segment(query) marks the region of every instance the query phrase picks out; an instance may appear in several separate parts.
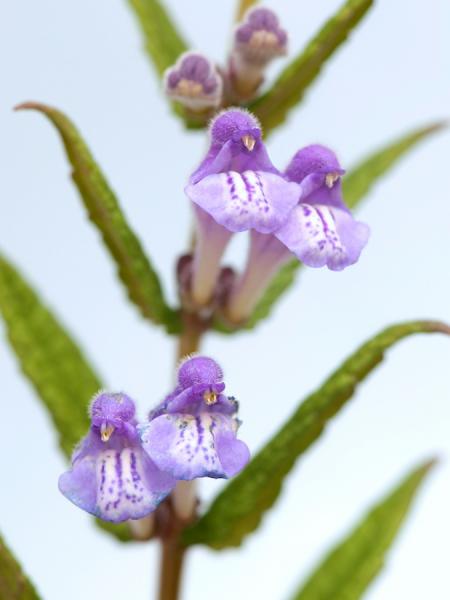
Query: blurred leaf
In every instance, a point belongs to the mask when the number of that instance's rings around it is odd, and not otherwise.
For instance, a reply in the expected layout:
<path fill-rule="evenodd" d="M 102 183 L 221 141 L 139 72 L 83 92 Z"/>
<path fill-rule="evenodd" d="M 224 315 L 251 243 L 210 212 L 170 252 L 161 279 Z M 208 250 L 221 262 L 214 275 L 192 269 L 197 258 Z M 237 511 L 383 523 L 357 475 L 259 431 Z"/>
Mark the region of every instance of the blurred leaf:
<path fill-rule="evenodd" d="M 387 172 L 396 165 L 399 160 L 407 153 L 414 148 L 416 144 L 447 125 L 443 121 L 417 129 L 395 140 L 368 157 L 351 170 L 343 179 L 343 192 L 345 201 L 349 208 L 356 208 L 366 196 L 374 184 Z M 269 316 L 276 303 L 295 281 L 296 273 L 302 265 L 296 258 L 289 263 L 285 265 L 274 278 L 259 302 L 250 318 L 242 328 L 247 329 L 252 329 L 262 320 Z M 216 329 L 224 333 L 232 333 L 237 330 L 229 330 L 219 324 Z"/>
<path fill-rule="evenodd" d="M 397 163 L 399 159 L 416 146 L 421 141 L 431 135 L 441 130 L 446 126 L 446 122 L 438 122 L 412 131 L 379 150 L 365 159 L 352 169 L 348 175 L 343 178 L 343 192 L 346 204 L 350 208 L 354 208 L 360 201 L 370 190 L 374 183 Z"/>
<path fill-rule="evenodd" d="M 181 54 L 189 50 L 188 46 L 178 31 L 163 3 L 158 0 L 127 0 L 136 16 L 144 38 L 146 51 L 158 75 L 162 78 L 166 69 L 174 65 Z M 187 130 L 195 130 L 204 129 L 207 125 L 211 116 L 208 112 L 198 114 L 189 110 L 180 103 L 174 101 L 170 103 L 173 113 L 182 120 Z"/>
<path fill-rule="evenodd" d="M 85 434 L 89 427 L 89 422 L 87 409 L 89 401 L 102 386 L 100 381 L 89 365 L 76 344 L 55 317 L 42 303 L 34 291 L 22 277 L 6 259 L 0 256 L 0 310 L 5 322 L 10 343 L 15 352 L 23 371 L 34 387 L 50 415 L 59 435 L 60 447 L 69 459 L 74 447 Z M 100 527 L 113 534 L 123 542 L 131 539 L 127 524 L 116 525 L 97 521 Z"/>
<path fill-rule="evenodd" d="M 39 600 L 39 597 L 34 587 L 23 572 L 19 564 L 5 544 L 0 536 L 0 600 Z"/>
<path fill-rule="evenodd" d="M 395 538 L 425 477 L 435 462 L 431 461 L 418 467 L 395 489 L 369 512 L 350 534 L 335 546 L 302 587 L 298 593 L 293 596 L 293 600 L 359 600 L 373 580 L 384 566 L 384 558 Z"/>
<path fill-rule="evenodd" d="M 301 100 L 305 91 L 316 78 L 325 62 L 346 39 L 351 31 L 360 21 L 373 4 L 373 0 L 348 0 L 346 2 L 309 43 L 300 55 L 296 58 L 285 68 L 269 90 L 259 98 L 250 104 L 249 108 L 259 118 L 266 133 L 284 122 L 290 110 L 296 106 Z"/>
<path fill-rule="evenodd" d="M 50 311 L 44 305 L 30 286 L 4 257 L 0 257 L 0 311 L 5 322 L 10 343 L 15 352 L 24 373 L 33 385 L 50 415 L 59 434 L 60 445 L 66 456 L 70 456 L 74 446 L 86 432 L 89 426 L 87 408 L 89 400 L 102 386 L 97 376 L 84 357 L 77 345 Z"/>
<path fill-rule="evenodd" d="M 33 385 L 49 414 L 59 435 L 59 443 L 65 455 L 70 458 L 73 448 L 86 433 L 89 427 L 88 402 L 103 385 L 88 363 L 79 348 L 53 314 L 44 305 L 30 286 L 6 259 L 0 256 L 0 313 L 3 317 L 11 346 L 14 350 L 24 373 Z M 121 542 L 131 539 L 127 524 L 116 525 L 97 521 L 100 527 L 115 535 Z"/>
<path fill-rule="evenodd" d="M 246 536 L 257 528 L 264 514 L 275 502 L 281 490 L 283 482 L 297 460 L 316 440 L 322 433 L 326 425 L 353 395 L 358 385 L 382 360 L 386 350 L 405 337 L 417 333 L 433 333 L 437 332 L 450 334 L 450 327 L 440 322 L 426 321 L 404 323 L 390 327 L 363 345 L 342 364 L 325 382 L 317 391 L 308 396 L 286 423 L 251 461 L 244 471 L 231 481 L 216 498 L 204 516 L 191 528 L 185 532 L 185 542 L 189 544 L 205 544 L 216 549 L 238 546 Z"/>
<path fill-rule="evenodd" d="M 168 13 L 161 2 L 157 0 L 128 0 L 136 15 L 145 39 L 145 47 L 149 56 L 155 67 L 158 74 L 162 75 L 166 69 L 175 63 L 180 54 L 188 50 L 188 46 L 179 33 Z"/>
<path fill-rule="evenodd" d="M 238 9 L 236 15 L 236 21 L 239 22 L 242 20 L 246 12 L 256 4 L 258 3 L 258 0 L 239 0 L 238 5 Z"/>
<path fill-rule="evenodd" d="M 95 519 L 96 526 L 104 531 L 116 537 L 118 541 L 122 542 L 126 542 L 133 541 L 131 534 L 130 529 L 127 522 L 115 523 L 104 521 L 100 519 Z"/>
<path fill-rule="evenodd" d="M 139 309 L 143 316 L 155 323 L 164 325 L 169 333 L 177 332 L 180 327 L 179 315 L 166 304 L 158 276 L 146 256 L 138 239 L 128 224 L 118 202 L 118 201 L 78 131 L 69 119 L 61 112 L 51 107 L 39 103 L 27 102 L 16 108 L 37 110 L 47 116 L 59 132 L 72 168 L 72 176 L 83 200 L 90 219 L 98 228 L 104 241 L 117 265 L 119 275 L 127 290 L 130 299 Z"/>

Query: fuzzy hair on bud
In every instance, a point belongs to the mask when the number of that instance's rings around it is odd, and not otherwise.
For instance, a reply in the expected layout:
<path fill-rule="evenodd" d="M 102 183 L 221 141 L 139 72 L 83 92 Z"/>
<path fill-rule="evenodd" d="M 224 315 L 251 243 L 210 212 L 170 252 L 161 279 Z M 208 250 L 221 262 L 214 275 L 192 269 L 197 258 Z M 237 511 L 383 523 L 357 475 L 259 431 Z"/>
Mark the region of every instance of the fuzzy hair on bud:
<path fill-rule="evenodd" d="M 194 112 L 201 112 L 207 109 L 216 108 L 220 105 L 222 98 L 222 92 L 223 86 L 222 79 L 212 62 L 208 58 L 202 54 L 197 52 L 187 52 L 182 54 L 174 66 L 168 69 L 165 74 L 164 81 L 164 85 L 165 93 L 171 98 L 179 102 Z"/>

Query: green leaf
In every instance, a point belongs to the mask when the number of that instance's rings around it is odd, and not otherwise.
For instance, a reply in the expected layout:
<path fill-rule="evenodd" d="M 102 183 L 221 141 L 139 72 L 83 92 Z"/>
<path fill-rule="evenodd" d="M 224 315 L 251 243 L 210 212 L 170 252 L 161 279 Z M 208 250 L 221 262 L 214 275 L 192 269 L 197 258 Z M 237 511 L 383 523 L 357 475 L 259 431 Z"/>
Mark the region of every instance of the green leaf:
<path fill-rule="evenodd" d="M 19 564 L 0 536 L 0 600 L 39 600 L 39 596 L 34 587 L 23 572 Z"/>
<path fill-rule="evenodd" d="M 239 0 L 238 5 L 238 9 L 236 15 L 236 22 L 240 22 L 243 18 L 246 12 L 256 4 L 258 3 L 258 0 Z"/>
<path fill-rule="evenodd" d="M 300 102 L 306 90 L 316 78 L 325 62 L 346 39 L 351 31 L 360 21 L 373 4 L 373 0 L 348 0 L 346 2 L 309 43 L 300 55 L 296 58 L 285 68 L 269 90 L 254 102 L 250 104 L 249 109 L 257 115 L 266 133 L 284 122 L 290 110 Z"/>
<path fill-rule="evenodd" d="M 70 457 L 74 447 L 86 433 L 90 425 L 87 410 L 89 401 L 103 386 L 76 343 L 57 319 L 42 302 L 32 288 L 8 261 L 0 255 L 0 313 L 3 317 L 10 343 L 16 354 L 23 372 L 31 382 L 49 414 L 59 435 L 60 446 L 66 456 Z M 121 542 L 132 539 L 127 524 L 117 525 L 98 521 L 98 525 L 103 529 L 114 534 Z"/>
<path fill-rule="evenodd" d="M 415 147 L 420 142 L 431 135 L 440 131 L 447 125 L 445 122 L 438 122 L 414 130 L 410 132 L 372 154 L 357 165 L 343 179 L 343 193 L 346 203 L 349 208 L 354 208 L 369 192 L 374 183 L 395 165 L 404 155 Z"/>
<path fill-rule="evenodd" d="M 60 445 L 66 456 L 70 456 L 74 446 L 86 432 L 89 426 L 87 408 L 89 400 L 102 386 L 98 377 L 90 366 L 77 345 L 49 309 L 44 305 L 30 286 L 6 259 L 0 256 L 0 311 L 5 322 L 10 343 L 15 352 L 24 373 L 33 385 L 51 417 L 58 432 Z"/>
<path fill-rule="evenodd" d="M 176 27 L 162 3 L 157 0 L 128 0 L 135 13 L 143 33 L 145 40 L 145 47 L 147 52 L 155 67 L 158 74 L 162 75 L 166 69 L 174 64 L 179 56 L 189 48 L 186 43 L 178 32 Z"/>
<path fill-rule="evenodd" d="M 434 461 L 430 461 L 413 470 L 404 481 L 377 504 L 362 520 L 350 534 L 334 547 L 298 592 L 293 596 L 293 600 L 360 600 L 367 588 L 384 566 L 384 558 L 395 538 L 426 475 L 434 464 Z"/>
<path fill-rule="evenodd" d="M 414 148 L 416 144 L 433 134 L 443 129 L 447 124 L 443 122 L 438 122 L 415 130 L 395 140 L 369 156 L 350 171 L 343 179 L 343 193 L 346 204 L 350 208 L 356 208 L 369 192 L 373 185 L 399 161 L 403 156 Z M 276 303 L 294 282 L 298 269 L 302 266 L 297 259 L 293 259 L 278 272 L 265 292 L 247 323 L 243 325 L 243 329 L 252 329 L 262 320 L 269 316 Z M 237 330 L 229 330 L 219 323 L 215 329 L 224 333 L 232 333 Z"/>
<path fill-rule="evenodd" d="M 117 265 L 118 273 L 128 292 L 129 297 L 139 309 L 143 316 L 157 324 L 164 325 L 170 334 L 180 330 L 180 320 L 178 312 L 171 309 L 166 303 L 158 276 L 145 254 L 139 241 L 126 220 L 117 199 L 77 129 L 65 115 L 56 109 L 39 103 L 27 102 L 16 108 L 36 110 L 44 114 L 58 130 L 65 148 L 68 159 L 72 167 L 72 176 L 83 200 L 90 219 L 98 228 L 104 241 Z"/>
<path fill-rule="evenodd" d="M 223 491 L 215 499 L 209 509 L 192 528 L 186 530 L 184 541 L 188 544 L 204 544 L 217 549 L 240 545 L 245 536 L 257 528 L 265 512 L 274 504 L 280 493 L 284 479 L 293 467 L 297 459 L 319 438 L 327 424 L 353 395 L 358 385 L 382 360 L 386 350 L 405 337 L 417 333 L 433 333 L 437 332 L 450 334 L 450 327 L 440 322 L 426 321 L 404 323 L 390 327 L 363 345 L 342 364 L 325 382 L 317 391 L 308 396 L 286 423 L 251 461 L 241 474 L 231 481 Z"/>
<path fill-rule="evenodd" d="M 130 529 L 127 522 L 115 523 L 104 521 L 100 519 L 95 519 L 95 524 L 101 529 L 117 538 L 118 541 L 122 542 L 126 542 L 133 541 L 131 534 Z"/>

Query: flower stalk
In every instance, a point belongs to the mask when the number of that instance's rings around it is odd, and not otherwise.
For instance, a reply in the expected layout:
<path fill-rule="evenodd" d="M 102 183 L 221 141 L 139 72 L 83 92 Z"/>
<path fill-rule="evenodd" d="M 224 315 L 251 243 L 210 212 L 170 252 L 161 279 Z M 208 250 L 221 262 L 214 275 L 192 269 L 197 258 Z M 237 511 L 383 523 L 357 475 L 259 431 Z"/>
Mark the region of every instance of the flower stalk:
<path fill-rule="evenodd" d="M 166 510 L 165 517 L 161 533 L 161 556 L 160 561 L 159 600 L 178 600 L 180 592 L 186 548 L 181 544 L 180 539 L 183 530 L 195 517 L 195 508 L 197 504 L 197 497 L 195 491 L 195 481 L 188 481 L 178 483 L 169 500 L 160 509 Z M 183 311 L 183 330 L 178 338 L 177 353 L 177 364 L 186 356 L 199 350 L 202 336 L 205 331 L 205 326 L 195 314 Z"/>
<path fill-rule="evenodd" d="M 160 581 L 159 600 L 177 600 L 179 597 L 184 560 L 186 549 L 180 544 L 179 537 L 179 532 L 177 529 L 177 535 L 173 535 L 162 541 L 161 569 L 160 576 Z"/>

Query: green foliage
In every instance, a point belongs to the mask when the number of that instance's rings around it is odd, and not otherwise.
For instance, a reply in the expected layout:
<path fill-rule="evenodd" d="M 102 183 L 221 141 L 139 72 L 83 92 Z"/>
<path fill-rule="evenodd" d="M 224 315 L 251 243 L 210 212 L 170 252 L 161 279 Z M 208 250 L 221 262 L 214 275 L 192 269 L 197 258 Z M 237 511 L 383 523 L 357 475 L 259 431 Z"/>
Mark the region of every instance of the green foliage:
<path fill-rule="evenodd" d="M 349 208 L 354 208 L 366 194 L 367 195 L 374 183 L 397 163 L 399 159 L 412 149 L 420 142 L 431 135 L 443 129 L 447 124 L 443 122 L 438 122 L 427 126 L 416 129 L 401 137 L 369 156 L 352 169 L 348 175 L 343 178 L 343 190 L 345 201 Z"/>
<path fill-rule="evenodd" d="M 15 352 L 24 373 L 31 382 L 49 413 L 59 434 L 60 446 L 66 455 L 70 456 L 74 446 L 86 432 L 89 426 L 87 411 L 87 405 L 91 397 L 102 387 L 99 379 L 84 357 L 79 348 L 56 318 L 41 301 L 33 290 L 8 261 L 0 256 L 0 311 L 5 322 L 10 343 Z"/>
<path fill-rule="evenodd" d="M 6 259 L 0 256 L 0 312 L 5 322 L 10 343 L 15 352 L 24 373 L 29 379 L 47 410 L 58 432 L 60 446 L 66 456 L 70 457 L 74 447 L 89 429 L 88 402 L 98 390 L 103 387 L 99 379 L 77 345 L 57 319 L 41 301 L 35 292 L 24 279 Z M 99 527 L 113 534 L 122 542 L 130 539 L 129 528 L 124 524 L 116 525 L 98 521 Z"/>
<path fill-rule="evenodd" d="M 390 327 L 363 345 L 342 364 L 325 382 L 318 390 L 307 397 L 292 416 L 252 460 L 242 473 L 232 480 L 213 502 L 206 514 L 190 529 L 186 531 L 185 540 L 187 544 L 201 543 L 217 549 L 240 545 L 245 536 L 257 528 L 264 514 L 275 502 L 281 490 L 284 479 L 293 467 L 299 456 L 303 454 L 322 433 L 326 425 L 353 395 L 358 385 L 382 360 L 386 350 L 405 337 L 417 333 L 431 333 L 438 332 L 450 334 L 450 327 L 438 322 L 426 321 L 404 323 Z"/>
<path fill-rule="evenodd" d="M 284 122 L 290 110 L 300 102 L 306 90 L 319 74 L 321 69 L 327 60 L 344 41 L 364 16 L 373 3 L 373 0 L 347 0 L 347 1 L 308 44 L 301 54 L 290 63 L 282 72 L 268 91 L 259 98 L 249 105 L 249 109 L 258 116 L 266 133 Z"/>
<path fill-rule="evenodd" d="M 31 583 L 23 572 L 20 566 L 0 536 L 0 600 L 39 600 L 39 596 Z"/>
<path fill-rule="evenodd" d="M 256 4 L 258 3 L 258 0 L 239 0 L 237 13 L 236 14 L 236 21 L 239 22 L 242 20 L 246 12 Z"/>
<path fill-rule="evenodd" d="M 396 139 L 371 155 L 351 170 L 343 179 L 343 192 L 345 201 L 349 208 L 356 208 L 369 192 L 373 185 L 399 161 L 406 153 L 410 151 L 421 141 L 425 139 L 430 135 L 439 131 L 447 124 L 443 123 L 436 123 L 425 127 L 422 127 Z M 296 258 L 289 263 L 285 265 L 274 278 L 262 297 L 248 321 L 243 327 L 247 329 L 252 329 L 262 320 L 269 316 L 276 303 L 295 281 L 296 274 L 301 265 Z M 237 330 L 228 330 L 219 324 L 216 329 L 224 333 L 232 333 Z"/>
<path fill-rule="evenodd" d="M 127 522 L 117 523 L 110 522 L 104 521 L 100 519 L 96 519 L 95 522 L 96 525 L 105 532 L 110 534 L 114 536 L 118 541 L 123 542 L 128 542 L 132 540 L 131 532 Z"/>
<path fill-rule="evenodd" d="M 90 219 L 98 228 L 104 241 L 117 265 L 119 275 L 127 290 L 130 298 L 146 318 L 158 324 L 164 325 L 170 334 L 180 330 L 179 314 L 167 305 L 158 276 L 144 252 L 141 244 L 126 220 L 117 199 L 77 129 L 65 115 L 56 109 L 42 104 L 29 102 L 19 106 L 18 109 L 32 109 L 44 113 L 57 129 L 62 139 L 68 159 L 72 167 L 72 176 L 83 200 Z"/>
<path fill-rule="evenodd" d="M 158 74 L 162 75 L 166 69 L 174 64 L 181 53 L 189 49 L 163 5 L 159 0 L 128 0 L 135 13 L 143 33 L 145 40 L 145 47 L 150 58 Z"/>
<path fill-rule="evenodd" d="M 334 547 L 298 592 L 293 596 L 293 600 L 360 600 L 367 588 L 384 566 L 385 555 L 393 542 L 425 477 L 434 463 L 430 461 L 420 466 L 411 472 L 404 481 L 370 511 L 349 535 Z"/>

